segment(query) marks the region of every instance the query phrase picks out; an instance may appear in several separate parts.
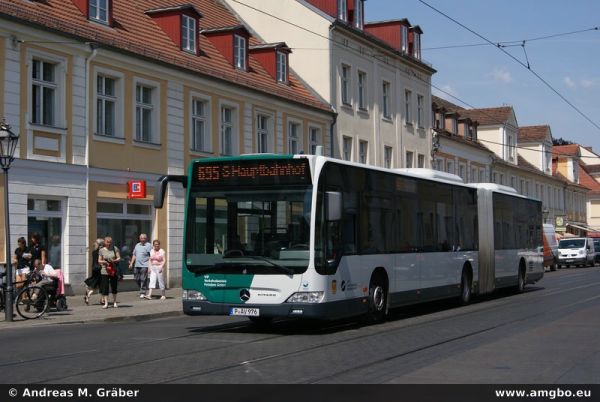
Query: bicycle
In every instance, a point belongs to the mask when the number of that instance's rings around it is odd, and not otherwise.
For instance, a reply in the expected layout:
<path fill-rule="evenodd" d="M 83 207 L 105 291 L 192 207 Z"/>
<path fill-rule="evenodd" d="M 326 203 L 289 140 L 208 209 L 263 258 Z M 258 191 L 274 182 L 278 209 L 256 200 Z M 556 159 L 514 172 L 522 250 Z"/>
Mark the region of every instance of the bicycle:
<path fill-rule="evenodd" d="M 48 311 L 49 305 L 49 298 L 45 289 L 34 284 L 38 277 L 37 273 L 33 271 L 29 273 L 24 281 L 16 282 L 13 285 L 23 284 L 23 288 L 17 291 L 16 286 L 13 290 L 17 298 L 13 298 L 16 308 L 16 312 L 24 319 L 36 319 L 42 316 Z M 0 288 L 0 311 L 4 310 L 6 297 L 7 287 L 5 283 Z M 0 277 L 6 276 L 6 273 L 1 273 Z"/>

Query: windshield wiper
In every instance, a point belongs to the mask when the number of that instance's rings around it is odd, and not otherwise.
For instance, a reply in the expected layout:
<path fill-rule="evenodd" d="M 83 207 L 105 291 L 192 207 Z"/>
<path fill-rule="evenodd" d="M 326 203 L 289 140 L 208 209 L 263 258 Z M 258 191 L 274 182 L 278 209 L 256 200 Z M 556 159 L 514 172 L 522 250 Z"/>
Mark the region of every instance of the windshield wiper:
<path fill-rule="evenodd" d="M 295 271 L 292 269 L 275 263 L 264 257 L 259 256 L 245 255 L 243 256 L 233 256 L 223 257 L 226 258 L 248 258 L 254 260 L 266 262 L 270 264 L 272 266 L 284 272 L 289 275 L 294 275 Z"/>

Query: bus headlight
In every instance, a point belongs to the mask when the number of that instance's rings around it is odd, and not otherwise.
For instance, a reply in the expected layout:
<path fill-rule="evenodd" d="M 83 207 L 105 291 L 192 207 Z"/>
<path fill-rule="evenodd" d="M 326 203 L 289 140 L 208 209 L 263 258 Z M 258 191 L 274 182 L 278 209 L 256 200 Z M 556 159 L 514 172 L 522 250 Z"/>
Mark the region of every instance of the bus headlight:
<path fill-rule="evenodd" d="M 194 301 L 202 301 L 207 300 L 206 296 L 205 296 L 200 292 L 196 290 L 183 290 L 183 300 Z"/>
<path fill-rule="evenodd" d="M 299 292 L 295 293 L 286 300 L 287 303 L 319 303 L 323 300 L 324 293 L 322 290 L 317 292 Z"/>

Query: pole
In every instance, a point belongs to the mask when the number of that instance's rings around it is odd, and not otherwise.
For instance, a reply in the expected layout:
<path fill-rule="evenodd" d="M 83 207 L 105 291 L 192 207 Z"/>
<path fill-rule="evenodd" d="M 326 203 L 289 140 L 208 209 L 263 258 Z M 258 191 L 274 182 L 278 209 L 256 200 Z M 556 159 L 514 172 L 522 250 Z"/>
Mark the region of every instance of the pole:
<path fill-rule="evenodd" d="M 9 208 L 8 185 L 8 168 L 3 168 L 4 172 L 4 185 L 5 191 L 4 191 L 5 233 L 6 276 L 7 284 L 5 298 L 5 321 L 9 322 L 13 321 L 13 272 L 11 260 L 10 246 L 9 235 L 10 237 L 9 220 Z"/>

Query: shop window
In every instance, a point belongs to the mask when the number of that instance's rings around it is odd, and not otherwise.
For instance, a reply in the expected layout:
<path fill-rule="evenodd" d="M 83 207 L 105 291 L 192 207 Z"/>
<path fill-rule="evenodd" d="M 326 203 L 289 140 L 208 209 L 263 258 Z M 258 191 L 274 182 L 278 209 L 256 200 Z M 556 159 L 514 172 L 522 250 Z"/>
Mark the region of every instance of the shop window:
<path fill-rule="evenodd" d="M 122 260 L 119 266 L 119 272 L 123 275 L 128 273 L 127 269 L 131 256 L 131 252 L 138 241 L 140 233 L 146 233 L 151 240 L 153 211 L 150 204 L 146 203 L 139 203 L 124 201 L 113 201 L 103 200 L 97 202 L 96 207 L 97 225 L 96 236 L 102 238 L 108 236 L 112 237 L 114 245 L 120 249 Z M 164 243 L 167 239 L 161 239 Z"/>
<path fill-rule="evenodd" d="M 37 233 L 40 235 L 40 241 L 46 250 L 46 262 L 56 268 L 62 268 L 62 262 L 63 250 L 62 246 L 63 228 L 63 202 L 59 199 L 32 198 L 28 198 L 28 215 L 27 213 L 28 224 L 27 228 L 28 234 L 27 240 L 29 245 L 32 234 Z"/>

